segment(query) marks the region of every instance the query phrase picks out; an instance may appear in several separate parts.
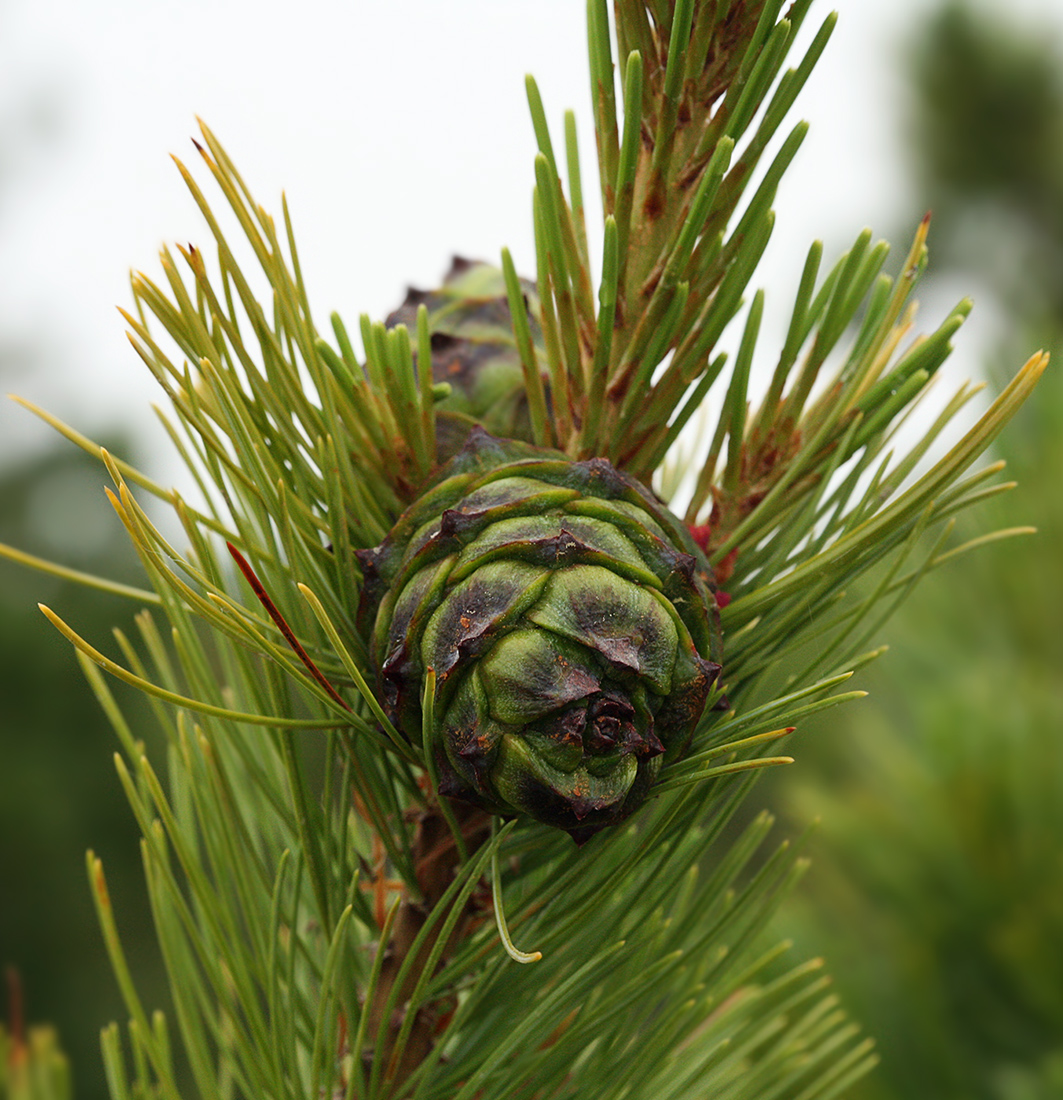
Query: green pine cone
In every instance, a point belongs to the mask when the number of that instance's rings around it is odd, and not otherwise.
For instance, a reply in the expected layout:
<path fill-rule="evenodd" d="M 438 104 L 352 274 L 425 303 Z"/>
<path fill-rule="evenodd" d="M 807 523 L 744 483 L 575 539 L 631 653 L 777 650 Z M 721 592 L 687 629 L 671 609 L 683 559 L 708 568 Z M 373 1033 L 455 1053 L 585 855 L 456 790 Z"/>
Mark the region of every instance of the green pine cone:
<path fill-rule="evenodd" d="M 426 306 L 431 339 L 433 382 L 450 384 L 451 393 L 435 404 L 438 454 L 442 463 L 461 450 L 472 429 L 478 425 L 493 435 L 530 442 L 533 436 L 523 369 L 516 343 L 503 272 L 490 264 L 455 256 L 441 287 L 428 292 L 410 288 L 404 303 L 385 320 L 388 328 L 404 323 L 411 333 L 415 332 L 418 306 Z M 538 294 L 533 282 L 520 280 L 534 349 L 541 359 L 545 354 L 538 316 Z"/>
<path fill-rule="evenodd" d="M 643 802 L 662 765 L 682 755 L 707 704 L 715 699 L 721 649 L 718 611 L 707 563 L 681 523 L 641 485 L 601 459 L 575 463 L 560 453 L 490 436 L 478 428 L 433 485 L 402 517 L 380 547 L 360 553 L 365 576 L 361 611 L 364 628 L 370 631 L 380 694 L 390 718 L 413 742 L 421 739 L 424 677 L 430 667 L 437 675 L 432 743 L 443 794 L 464 798 L 498 814 L 522 813 L 571 833 L 579 841 L 624 818 Z"/>

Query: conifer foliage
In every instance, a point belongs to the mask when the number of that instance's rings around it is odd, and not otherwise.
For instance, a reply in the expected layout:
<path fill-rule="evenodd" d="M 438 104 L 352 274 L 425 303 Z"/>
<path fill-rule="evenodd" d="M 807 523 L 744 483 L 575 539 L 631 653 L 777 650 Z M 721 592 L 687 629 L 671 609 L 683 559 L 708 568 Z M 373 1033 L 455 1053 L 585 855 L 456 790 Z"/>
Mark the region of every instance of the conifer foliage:
<path fill-rule="evenodd" d="M 109 469 L 112 502 L 140 555 L 149 588 L 121 591 L 142 603 L 137 639 L 118 634 L 110 654 L 49 609 L 44 612 L 71 641 L 121 740 L 116 767 L 141 827 L 147 884 L 174 1000 L 172 1020 L 143 1006 L 126 962 L 101 863 L 89 854 L 89 877 L 131 1025 L 105 1031 L 102 1048 L 115 1100 L 136 1096 L 363 1098 L 640 1097 L 823 1098 L 840 1094 L 874 1062 L 871 1046 L 841 1012 L 817 961 L 787 966 L 759 932 L 804 868 L 796 846 L 771 842 L 766 815 L 738 827 L 733 816 L 759 769 L 788 762 L 775 748 L 804 717 L 860 695 L 845 688 L 882 621 L 937 564 L 965 548 L 949 545 L 951 516 L 1000 489 L 995 468 L 969 469 L 1029 393 L 1047 359 L 1035 354 L 979 420 L 932 465 L 922 460 L 976 388 L 962 384 L 912 446 L 897 443 L 895 428 L 925 397 L 970 306 L 964 301 L 929 335 L 915 337 L 912 291 L 926 263 L 924 222 L 896 278 L 883 272 L 889 247 L 866 234 L 824 271 L 820 244 L 810 247 L 785 340 L 763 393 L 750 389 L 765 292 L 749 288 L 773 226 L 772 198 L 807 129 L 787 116 L 835 24 L 830 15 L 786 68 L 811 0 L 633 2 L 588 2 L 591 90 L 604 226 L 589 232 L 573 116 L 564 118 L 564 171 L 533 80 L 527 90 L 539 150 L 534 165 L 537 268 L 533 294 L 504 251 L 488 297 L 504 298 L 506 323 L 491 332 L 520 368 L 495 377 L 490 401 L 453 406 L 466 377 L 438 377 L 448 316 L 472 309 L 464 296 L 447 311 L 430 295 L 388 326 L 361 317 L 359 351 L 340 317 L 319 329 L 307 298 L 287 205 L 279 224 L 258 203 L 207 126 L 196 148 L 221 214 L 189 168 L 178 165 L 207 224 L 207 245 L 163 250 L 161 277 L 135 274 L 129 338 L 168 399 L 162 420 L 201 490 L 189 501 L 42 414 Z M 452 652 L 461 684 L 427 661 L 464 577 L 481 574 L 497 556 L 533 564 L 535 594 L 493 609 L 482 637 L 466 622 Z M 638 773 L 639 798 L 576 845 L 527 792 L 569 781 L 571 815 L 596 813 L 570 776 L 582 765 L 593 779 Z M 105 672 L 147 691 L 169 743 L 165 761 L 149 759 L 109 693 Z M 676 702 L 656 657 L 667 631 L 680 638 L 688 728 L 675 752 L 653 746 L 654 724 Z M 504 397 L 522 414 L 518 460 L 491 466 L 482 430 Z M 364 611 L 365 591 L 380 584 L 391 603 L 383 661 Z M 444 774 L 486 757 L 492 786 L 473 801 Z M 388 693 L 388 659 L 408 638 L 419 649 L 403 671 L 401 702 Z M 171 508 L 184 535 L 178 547 L 150 520 L 145 495 Z M 466 726 L 442 732 L 464 691 L 477 702 L 476 746 Z M 712 390 L 723 394 L 718 421 L 683 441 Z M 376 548 L 400 543 L 403 556 L 393 577 Z M 533 492 L 521 462 L 553 471 Z"/>

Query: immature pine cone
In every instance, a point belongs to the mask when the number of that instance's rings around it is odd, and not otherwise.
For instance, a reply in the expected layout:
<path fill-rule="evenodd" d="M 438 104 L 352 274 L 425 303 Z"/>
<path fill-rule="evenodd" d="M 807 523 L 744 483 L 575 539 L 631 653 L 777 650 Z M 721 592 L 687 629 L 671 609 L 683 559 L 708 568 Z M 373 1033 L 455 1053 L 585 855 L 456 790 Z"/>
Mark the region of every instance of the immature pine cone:
<path fill-rule="evenodd" d="M 362 622 L 372 625 L 372 651 L 385 710 L 415 744 L 422 738 L 422 696 L 427 668 L 437 673 L 432 744 L 443 794 L 467 799 L 496 814 L 522 813 L 570 832 L 579 841 L 628 815 L 642 803 L 662 766 L 682 755 L 713 691 L 720 669 L 720 623 L 707 563 L 685 528 L 648 490 L 601 459 L 573 463 L 562 454 L 492 437 L 476 428 L 465 447 L 443 470 L 436 484 L 405 512 L 380 547 L 360 553 L 365 575 Z"/>

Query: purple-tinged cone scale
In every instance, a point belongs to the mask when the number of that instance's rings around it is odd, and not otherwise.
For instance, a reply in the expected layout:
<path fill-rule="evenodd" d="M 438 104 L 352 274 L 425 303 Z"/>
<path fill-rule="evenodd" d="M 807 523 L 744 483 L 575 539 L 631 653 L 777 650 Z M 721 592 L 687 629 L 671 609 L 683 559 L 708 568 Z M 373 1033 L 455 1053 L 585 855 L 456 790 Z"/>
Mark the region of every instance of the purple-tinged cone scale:
<path fill-rule="evenodd" d="M 526 814 L 583 840 L 632 813 L 645 799 L 662 766 L 681 757 L 707 705 L 717 701 L 721 651 L 719 617 L 709 566 L 682 523 L 640 484 L 599 458 L 575 463 L 560 453 L 493 438 L 479 428 L 377 549 L 359 552 L 365 577 L 360 616 L 370 633 L 380 695 L 389 718 L 415 743 L 422 737 L 422 697 L 427 669 L 437 673 L 432 747 L 443 792 L 502 815 Z"/>

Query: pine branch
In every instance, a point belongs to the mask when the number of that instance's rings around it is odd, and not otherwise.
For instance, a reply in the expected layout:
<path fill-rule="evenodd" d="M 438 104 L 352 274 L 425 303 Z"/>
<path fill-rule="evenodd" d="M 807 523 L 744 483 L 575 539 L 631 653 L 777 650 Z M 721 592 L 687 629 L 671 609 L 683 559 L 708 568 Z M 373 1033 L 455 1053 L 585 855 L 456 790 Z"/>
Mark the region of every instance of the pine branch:
<path fill-rule="evenodd" d="M 646 3 L 589 1 L 588 24 L 604 227 L 602 280 L 594 293 L 573 121 L 565 119 L 568 197 L 534 81 L 536 285 L 520 280 L 507 252 L 500 271 L 459 259 L 439 291 L 414 293 L 385 323 L 359 320 L 360 352 L 336 315 L 330 342 L 314 327 L 286 203 L 280 231 L 205 125 L 197 148 L 228 213 L 217 216 L 190 170 L 178 163 L 213 244 L 162 252 L 162 280 L 135 274 L 129 338 L 170 401 L 164 424 L 205 495 L 197 509 L 62 424 L 55 427 L 104 462 L 115 486 L 110 496 L 156 593 L 116 660 L 45 610 L 72 645 L 122 744 L 117 771 L 142 831 L 145 872 L 182 1043 L 199 1095 L 473 1100 L 483 1096 L 836 1096 L 875 1060 L 810 964 L 785 971 L 757 937 L 804 869 L 797 845 L 768 848 L 769 818 L 739 826 L 735 813 L 760 770 L 790 762 L 777 748 L 808 716 L 862 695 L 841 685 L 882 650 L 868 649 L 880 624 L 928 572 L 969 547 L 949 547 L 951 517 L 999 490 L 998 467 L 967 473 L 1033 388 L 1048 359 L 1035 354 L 979 421 L 924 473 L 919 464 L 974 390 L 964 386 L 906 454 L 891 451 L 897 427 L 924 399 L 970 306 L 962 301 L 932 335 L 911 341 L 913 288 L 926 264 L 924 219 L 897 282 L 881 273 L 888 249 L 865 232 L 821 279 L 822 245 L 811 247 L 778 363 L 763 396 L 750 390 L 765 293 L 754 291 L 736 350 L 719 350 L 773 229 L 773 196 L 807 129 L 799 122 L 766 168 L 759 163 L 833 30 L 829 16 L 795 69 L 782 67 L 810 3 Z M 89 857 L 90 884 L 130 1018 L 133 1081 L 115 1028 L 103 1035 L 114 1097 L 179 1094 L 167 1021 L 147 1016 L 124 958 L 100 863 Z M 147 691 L 167 740 L 165 783 L 124 719 L 99 669 Z M 714 385 L 725 393 L 721 415 L 692 446 L 698 457 L 669 472 Z M 173 508 L 188 548 L 174 547 L 136 499 L 142 490 Z M 682 521 L 647 488 L 666 474 L 691 497 Z M 614 31 L 623 86 L 618 114 L 612 50 Z"/>

